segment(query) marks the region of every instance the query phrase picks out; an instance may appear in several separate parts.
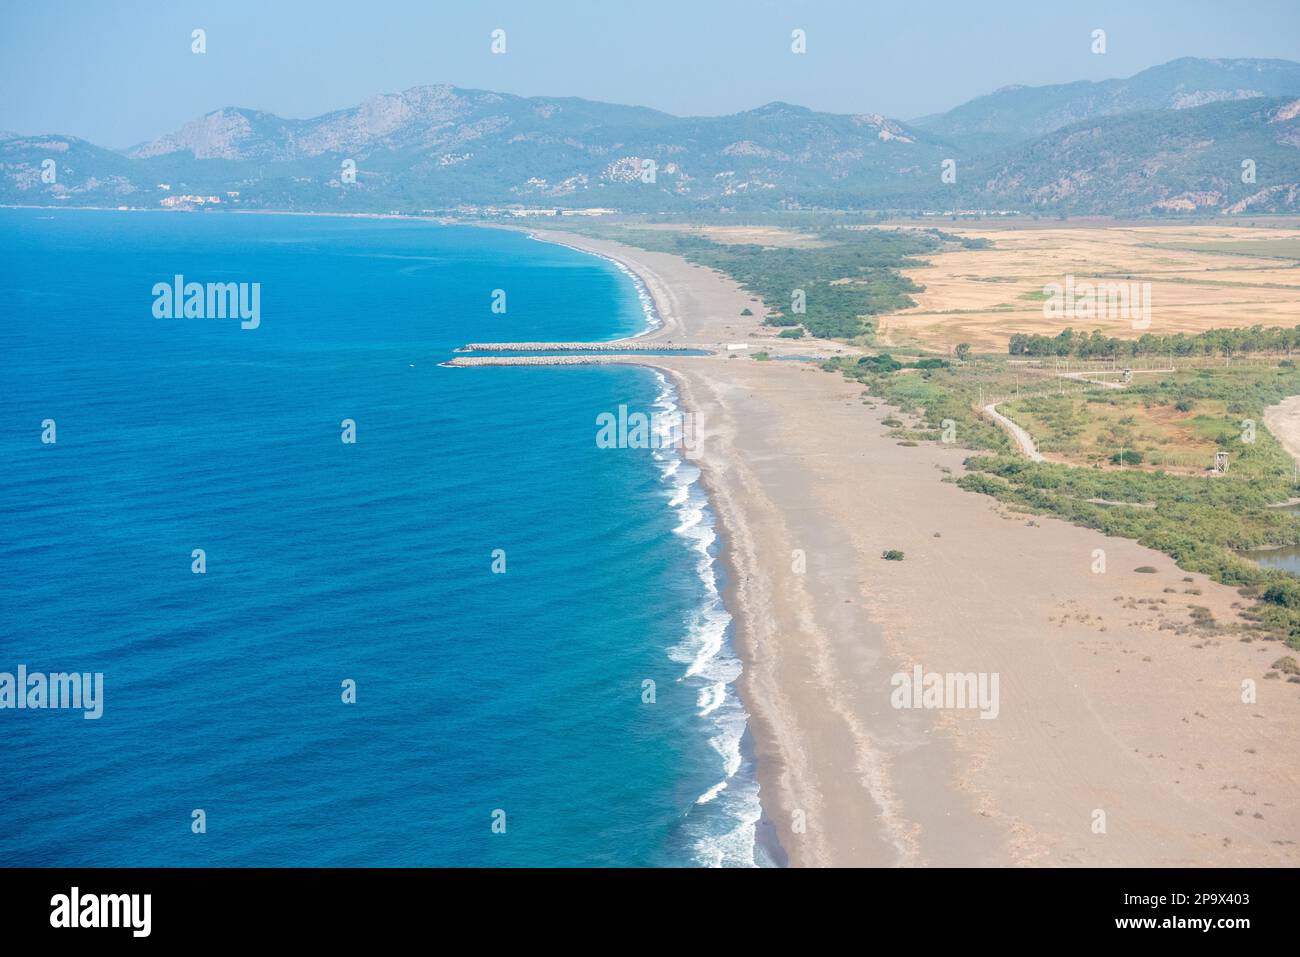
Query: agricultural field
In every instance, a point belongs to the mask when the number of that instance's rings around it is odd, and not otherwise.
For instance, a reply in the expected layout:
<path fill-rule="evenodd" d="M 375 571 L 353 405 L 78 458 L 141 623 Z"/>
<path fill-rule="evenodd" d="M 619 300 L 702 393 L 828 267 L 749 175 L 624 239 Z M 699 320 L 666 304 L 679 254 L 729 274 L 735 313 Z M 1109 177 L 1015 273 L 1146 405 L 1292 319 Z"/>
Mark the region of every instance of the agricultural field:
<path fill-rule="evenodd" d="M 1272 258 L 1286 260 L 1300 260 L 1300 238 L 1290 237 L 1286 238 L 1272 238 L 1219 241 L 1158 244 L 1161 248 L 1210 254 L 1240 255 L 1261 258 Z"/>
<path fill-rule="evenodd" d="M 889 347 L 918 346 L 944 352 L 959 342 L 968 342 L 978 352 L 1005 352 L 1011 334 L 1055 336 L 1067 325 L 1086 332 L 1098 328 L 1104 335 L 1135 338 L 1145 332 L 1160 335 L 1257 325 L 1294 327 L 1300 314 L 1300 229 L 1205 225 L 1101 226 L 1075 227 L 1021 222 L 974 230 L 947 223 L 944 231 L 968 239 L 990 241 L 990 248 L 975 249 L 950 246 L 922 257 L 926 264 L 904 268 L 902 273 L 923 289 L 910 295 L 917 305 L 876 319 L 876 341 Z M 1064 282 L 1068 275 L 1080 282 L 1150 283 L 1150 326 L 1136 329 L 1131 319 L 1122 317 L 1050 318 L 1044 315 L 1045 285 Z"/>

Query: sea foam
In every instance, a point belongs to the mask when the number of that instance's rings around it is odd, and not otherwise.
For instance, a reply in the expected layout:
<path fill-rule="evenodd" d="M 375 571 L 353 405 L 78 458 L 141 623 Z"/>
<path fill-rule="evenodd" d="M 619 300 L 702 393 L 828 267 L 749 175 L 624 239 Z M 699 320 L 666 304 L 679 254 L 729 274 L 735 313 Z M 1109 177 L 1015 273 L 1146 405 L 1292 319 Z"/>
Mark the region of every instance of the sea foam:
<path fill-rule="evenodd" d="M 730 641 L 732 618 L 724 604 L 719 582 L 719 565 L 716 555 L 717 533 L 698 467 L 683 458 L 679 449 L 665 448 L 653 454 L 663 482 L 668 486 L 668 502 L 676 516 L 675 534 L 685 540 L 695 557 L 695 568 L 703 588 L 702 602 L 690 614 L 682 640 L 670 651 L 670 657 L 684 667 L 680 679 L 696 689 L 697 718 L 704 722 L 710 745 L 720 759 L 719 780 L 696 798 L 695 818 L 690 821 L 695 859 L 705 866 L 756 866 L 757 825 L 761 815 L 758 785 L 742 748 L 748 717 L 734 686 L 743 669 Z M 663 373 L 656 373 L 659 388 L 654 410 L 665 413 L 660 420 L 671 421 L 678 408 L 676 391 Z"/>

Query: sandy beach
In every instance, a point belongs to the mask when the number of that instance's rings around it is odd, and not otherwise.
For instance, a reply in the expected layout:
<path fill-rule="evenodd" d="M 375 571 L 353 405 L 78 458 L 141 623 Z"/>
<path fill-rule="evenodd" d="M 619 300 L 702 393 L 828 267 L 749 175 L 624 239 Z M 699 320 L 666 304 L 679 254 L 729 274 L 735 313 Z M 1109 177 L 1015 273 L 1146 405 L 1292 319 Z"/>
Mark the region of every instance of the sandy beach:
<path fill-rule="evenodd" d="M 969 452 L 955 445 L 900 446 L 881 422 L 895 411 L 862 396 L 862 387 L 801 361 L 766 361 L 721 353 L 710 356 L 625 356 L 594 359 L 648 365 L 671 372 L 686 408 L 697 415 L 698 440 L 694 450 L 722 530 L 738 649 L 745 666 L 739 689 L 751 718 L 765 817 L 793 866 L 1039 865 L 1270 866 L 1300 864 L 1300 774 L 1290 759 L 1300 738 L 1300 685 L 1264 675 L 1288 651 L 1281 643 L 1244 640 L 1238 611 L 1249 604 L 1235 590 L 1181 570 L 1164 554 L 1049 518 L 1027 517 L 952 484 Z M 752 297 L 720 274 L 665 254 L 539 229 L 537 236 L 614 258 L 643 278 L 664 321 L 652 338 L 702 344 L 732 342 L 804 354 L 840 347 L 778 344 Z M 891 679 L 918 666 L 926 673 L 998 676 L 996 717 L 985 718 L 974 708 L 893 707 Z M 1204 608 L 1221 627 L 1202 630 L 1192 616 Z M 902 550 L 903 561 L 881 560 L 885 549 Z"/>
<path fill-rule="evenodd" d="M 1286 451 L 1300 466 L 1300 396 L 1289 396 L 1276 405 L 1266 409 L 1264 415 L 1265 424 L 1270 433 L 1276 438 Z"/>

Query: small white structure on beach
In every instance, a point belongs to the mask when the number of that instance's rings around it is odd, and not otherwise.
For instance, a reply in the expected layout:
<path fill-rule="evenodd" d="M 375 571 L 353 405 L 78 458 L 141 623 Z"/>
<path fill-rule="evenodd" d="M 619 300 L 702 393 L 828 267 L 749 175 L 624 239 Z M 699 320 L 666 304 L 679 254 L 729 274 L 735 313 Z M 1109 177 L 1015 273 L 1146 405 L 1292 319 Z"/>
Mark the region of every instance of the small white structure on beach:
<path fill-rule="evenodd" d="M 743 351 L 748 349 L 748 344 L 738 344 L 731 343 L 727 345 L 728 352 Z"/>

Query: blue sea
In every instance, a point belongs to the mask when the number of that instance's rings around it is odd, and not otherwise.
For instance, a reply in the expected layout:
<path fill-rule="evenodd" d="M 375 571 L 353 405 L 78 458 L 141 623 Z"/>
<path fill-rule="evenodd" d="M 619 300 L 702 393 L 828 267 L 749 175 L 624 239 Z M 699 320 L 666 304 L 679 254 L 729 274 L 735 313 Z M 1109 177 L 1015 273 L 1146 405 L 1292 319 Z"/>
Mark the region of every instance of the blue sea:
<path fill-rule="evenodd" d="M 615 263 L 509 231 L 397 220 L 293 216 L 0 209 L 0 673 L 103 673 L 102 718 L 74 710 L 0 708 L 0 865 L 56 866 L 687 866 L 767 863 L 755 840 L 758 805 L 717 554 L 716 530 L 694 467 L 672 450 L 597 447 L 598 414 L 673 409 L 672 385 L 652 370 L 623 367 L 448 368 L 441 365 L 466 341 L 609 339 L 641 332 L 655 321 L 642 287 Z M 181 274 L 186 281 L 260 283 L 260 326 L 250 330 L 231 320 L 155 318 L 153 286 Z M 355 422 L 355 444 L 342 442 L 345 419 Z"/>

